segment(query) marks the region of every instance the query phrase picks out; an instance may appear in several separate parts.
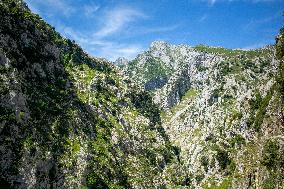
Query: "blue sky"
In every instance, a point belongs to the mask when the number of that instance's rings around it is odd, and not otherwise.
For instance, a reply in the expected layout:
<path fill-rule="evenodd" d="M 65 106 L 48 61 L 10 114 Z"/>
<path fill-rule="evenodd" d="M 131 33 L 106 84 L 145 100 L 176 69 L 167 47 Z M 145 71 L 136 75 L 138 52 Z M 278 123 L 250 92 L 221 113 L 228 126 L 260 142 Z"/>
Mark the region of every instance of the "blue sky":
<path fill-rule="evenodd" d="M 152 41 L 157 40 L 163 40 L 173 44 L 185 44 L 192 45 L 204 44 L 212 46 L 222 46 L 228 48 L 241 48 L 248 49 L 261 47 L 267 44 L 273 44 L 275 35 L 284 24 L 282 13 L 284 10 L 284 0 L 43 0 L 25 0 L 34 13 L 38 14 L 64 36 L 74 40 L 83 47 L 83 49 L 92 55 L 106 58 L 110 60 L 114 60 L 119 57 L 133 58 L 139 53 L 149 48 Z"/>

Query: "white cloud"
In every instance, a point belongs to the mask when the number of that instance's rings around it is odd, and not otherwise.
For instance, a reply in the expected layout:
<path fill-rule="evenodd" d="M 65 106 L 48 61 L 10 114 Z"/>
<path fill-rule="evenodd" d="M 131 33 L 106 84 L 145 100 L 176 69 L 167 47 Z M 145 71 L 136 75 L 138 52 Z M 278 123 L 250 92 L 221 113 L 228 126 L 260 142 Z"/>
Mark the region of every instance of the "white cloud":
<path fill-rule="evenodd" d="M 124 57 L 129 59 L 133 59 L 138 53 L 143 51 L 143 47 L 139 44 L 130 43 L 126 41 L 124 42 L 117 42 L 114 40 L 109 40 L 105 38 L 111 37 L 115 34 L 128 27 L 130 23 L 131 23 L 141 18 L 147 18 L 147 16 L 140 11 L 129 7 L 119 7 L 114 9 L 103 12 L 103 16 L 99 18 L 103 23 L 97 28 L 97 32 L 92 32 L 93 29 L 89 31 L 78 31 L 74 28 L 65 26 L 64 23 L 57 22 L 58 29 L 64 36 L 68 38 L 73 39 L 79 44 L 87 51 L 93 55 L 102 57 L 107 58 L 112 61 L 116 60 L 119 57 Z M 100 16 L 104 10 L 98 6 L 94 4 L 90 4 L 79 9 L 85 10 L 85 16 L 89 18 Z M 166 28 L 153 28 L 152 32 L 164 31 L 173 29 L 175 28 L 168 27 Z M 99 10 L 100 11 L 95 16 L 95 12 Z"/>
<path fill-rule="evenodd" d="M 136 57 L 138 53 L 142 52 L 144 50 L 142 46 L 135 44 L 124 44 L 110 43 L 112 44 L 108 44 L 104 45 L 100 48 L 99 55 L 103 57 L 108 57 L 111 61 L 115 61 L 117 58 L 122 57 L 129 59 L 129 60 L 134 58 Z"/>
<path fill-rule="evenodd" d="M 98 11 L 100 8 L 100 6 L 96 4 L 92 3 L 93 4 L 85 5 L 84 5 L 83 9 L 85 16 L 89 18 L 94 16 L 94 13 Z"/>
<path fill-rule="evenodd" d="M 112 10 L 107 11 L 103 17 L 100 19 L 104 21 L 104 22 L 102 26 L 95 34 L 95 36 L 100 37 L 105 37 L 112 34 L 120 31 L 128 24 L 138 19 L 139 18 L 144 18 L 148 17 L 141 12 L 137 10 L 131 8 L 123 7 L 119 7 L 121 8 L 116 8 Z"/>
<path fill-rule="evenodd" d="M 65 28 L 61 28 L 62 31 L 65 36 L 73 39 L 78 43 L 85 49 L 94 55 L 110 59 L 108 60 L 114 61 L 118 58 L 120 57 L 124 57 L 128 59 L 133 59 L 138 53 L 143 51 L 144 49 L 141 45 L 135 44 L 122 43 L 118 43 L 111 41 L 105 40 L 89 34 L 82 34 L 73 30 L 72 28 L 66 27 Z"/>
<path fill-rule="evenodd" d="M 28 7 L 32 7 L 32 10 L 38 10 L 41 6 L 41 12 L 42 13 L 48 15 L 52 15 L 54 11 L 62 14 L 65 16 L 69 16 L 74 13 L 76 12 L 76 8 L 71 5 L 67 0 L 43 0 L 45 1 L 39 0 L 26 0 L 26 3 L 30 6 Z M 42 11 L 42 10 L 46 10 L 44 11 Z M 45 8 L 42 8 L 43 7 Z"/>
<path fill-rule="evenodd" d="M 149 18 L 146 14 L 139 10 L 132 7 L 124 6 L 111 8 L 101 7 L 96 3 L 83 4 L 79 6 L 71 6 L 72 1 L 64 0 L 47 0 L 43 1 L 33 0 L 27 0 L 29 5 L 33 7 L 34 10 L 38 9 L 41 11 L 41 15 L 51 16 L 52 22 L 61 33 L 66 37 L 74 40 L 90 53 L 96 56 L 105 57 L 113 61 L 119 57 L 124 57 L 132 60 L 138 53 L 143 51 L 144 47 L 140 44 L 128 42 L 129 36 L 132 35 L 138 36 L 150 33 L 158 33 L 176 30 L 181 25 L 179 24 L 163 26 L 146 27 L 138 28 L 140 26 L 135 23 L 140 20 Z M 76 13 L 80 13 L 90 21 L 95 20 L 97 21 L 91 29 L 87 31 L 79 31 L 72 26 L 68 27 L 59 20 L 53 17 L 60 14 L 64 16 L 76 16 Z M 113 37 L 118 34 L 120 35 L 120 39 L 124 38 L 124 40 L 117 41 Z M 121 32 L 127 30 L 131 32 Z"/>

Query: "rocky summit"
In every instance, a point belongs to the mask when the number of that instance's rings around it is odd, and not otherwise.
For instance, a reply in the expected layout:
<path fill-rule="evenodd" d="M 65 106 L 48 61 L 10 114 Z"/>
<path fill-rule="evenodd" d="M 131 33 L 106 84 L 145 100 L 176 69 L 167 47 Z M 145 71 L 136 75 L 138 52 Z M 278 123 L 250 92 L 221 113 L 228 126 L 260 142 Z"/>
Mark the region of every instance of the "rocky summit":
<path fill-rule="evenodd" d="M 148 50 L 140 54 L 133 60 L 129 61 L 120 57 L 114 64 L 104 59 L 90 56 L 75 42 L 63 37 L 37 15 L 32 13 L 22 0 L 0 0 L 0 164 L 0 188 L 14 188 L 18 189 L 33 188 L 121 189 L 126 188 L 148 189 L 152 188 L 169 189 L 182 188 L 186 189 L 201 188 L 209 189 L 246 188 L 280 189 L 284 187 L 284 30 L 277 36 L 275 45 L 253 50 L 229 49 L 220 47 L 177 45 L 172 45 L 162 41 L 154 41 Z"/>

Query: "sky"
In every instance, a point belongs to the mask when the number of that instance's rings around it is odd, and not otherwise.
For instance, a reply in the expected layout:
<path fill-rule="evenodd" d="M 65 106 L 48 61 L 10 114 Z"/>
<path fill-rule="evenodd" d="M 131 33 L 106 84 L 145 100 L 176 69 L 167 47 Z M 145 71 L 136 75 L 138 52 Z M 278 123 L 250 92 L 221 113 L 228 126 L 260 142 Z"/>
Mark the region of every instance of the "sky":
<path fill-rule="evenodd" d="M 284 24 L 284 19 L 283 15 L 284 7 L 284 0 L 43 0 L 25 0 L 29 7 L 33 12 L 39 15 L 65 37 L 75 40 L 82 48 L 92 56 L 103 57 L 112 61 L 120 57 L 131 59 L 135 58 L 138 54 L 148 49 L 152 41 L 162 40 L 172 44 L 186 44 L 192 46 L 202 44 L 212 46 L 219 46 L 236 49 L 234 48 L 250 49 L 262 47 L 268 44 L 274 44 L 275 38 L 279 30 Z"/>

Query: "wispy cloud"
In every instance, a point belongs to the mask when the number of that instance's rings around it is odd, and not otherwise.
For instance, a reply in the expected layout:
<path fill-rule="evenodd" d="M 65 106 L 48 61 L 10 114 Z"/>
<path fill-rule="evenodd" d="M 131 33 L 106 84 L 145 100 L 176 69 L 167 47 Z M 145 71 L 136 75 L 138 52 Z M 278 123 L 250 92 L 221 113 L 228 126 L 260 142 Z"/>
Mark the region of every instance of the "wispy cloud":
<path fill-rule="evenodd" d="M 137 44 L 122 43 L 118 43 L 113 41 L 105 40 L 101 38 L 97 38 L 96 36 L 84 33 L 84 34 L 75 31 L 71 28 L 67 27 L 63 28 L 61 28 L 61 29 L 66 37 L 69 37 L 73 39 L 78 43 L 82 45 L 90 53 L 98 55 L 96 56 L 106 57 L 110 60 L 113 61 L 117 59 L 119 57 L 124 57 L 128 59 L 133 59 L 138 53 L 143 51 L 144 49 L 141 45 Z"/>
<path fill-rule="evenodd" d="M 210 5 L 214 5 L 215 4 L 217 0 L 208 0 L 208 2 Z"/>
<path fill-rule="evenodd" d="M 142 34 L 155 33 L 166 32 L 173 31 L 180 27 L 180 24 L 176 24 L 174 25 L 164 26 L 158 27 L 148 28 L 144 28 L 142 32 L 141 32 Z"/>
<path fill-rule="evenodd" d="M 32 6 L 32 10 L 38 10 L 37 6 L 38 7 L 45 7 L 44 11 L 45 10 L 47 10 L 50 12 L 43 12 L 42 10 L 42 13 L 49 16 L 55 12 L 58 13 L 62 14 L 65 16 L 69 16 L 74 13 L 76 12 L 76 8 L 70 4 L 69 3 L 67 0 L 46 0 L 42 1 L 36 0 L 26 0 L 26 1 L 31 8 Z"/>
<path fill-rule="evenodd" d="M 88 18 L 89 18 L 93 17 L 95 12 L 97 12 L 100 8 L 100 6 L 96 4 L 92 3 L 88 5 L 84 5 L 83 7 L 84 15 Z"/>
<path fill-rule="evenodd" d="M 135 44 L 126 44 L 110 43 L 112 44 L 107 43 L 101 47 L 100 50 L 100 56 L 104 57 L 108 57 L 109 59 L 113 61 L 117 59 L 119 57 L 124 57 L 128 59 L 132 59 L 136 57 L 138 53 L 142 52 L 144 49 L 141 45 Z M 95 48 L 94 50 L 96 50 Z"/>
<path fill-rule="evenodd" d="M 207 13 L 206 15 L 205 13 L 201 18 L 200 17 L 198 21 L 201 22 L 205 21 L 208 17 Z"/>
<path fill-rule="evenodd" d="M 114 33 L 120 31 L 128 24 L 135 21 L 140 18 L 146 18 L 147 16 L 143 13 L 140 11 L 133 9 L 129 7 L 120 7 L 107 11 L 105 14 L 102 19 L 104 22 L 102 26 L 95 34 L 95 36 L 100 37 L 105 37 Z"/>
<path fill-rule="evenodd" d="M 56 25 L 56 28 L 66 37 L 74 40 L 90 53 L 97 56 L 106 57 L 112 61 L 120 57 L 124 57 L 130 59 L 134 58 L 139 52 L 143 51 L 142 45 L 127 42 L 129 41 L 118 42 L 114 39 L 108 41 L 108 37 L 112 37 L 116 34 L 119 33 L 129 27 L 129 25 L 141 19 L 149 18 L 146 14 L 139 10 L 128 6 L 122 6 L 110 8 L 102 7 L 100 5 L 93 2 L 89 3 L 85 3 L 79 6 L 74 6 L 74 1 L 62 0 L 47 0 L 43 1 L 35 0 L 26 0 L 31 9 L 37 13 L 49 17 L 50 22 Z M 79 13 L 86 19 L 93 20 L 97 20 L 96 24 L 87 31 L 82 31 L 78 32 L 78 30 L 72 26 L 68 26 L 57 18 L 59 15 L 72 18 L 77 15 L 74 13 Z M 152 32 L 165 31 L 173 29 L 173 28 L 168 27 L 166 28 L 153 28 Z"/>
<path fill-rule="evenodd" d="M 211 6 L 215 5 L 217 2 L 235 2 L 237 1 L 251 3 L 259 3 L 270 2 L 279 1 L 277 0 L 204 0 L 202 1 L 206 2 Z"/>
<path fill-rule="evenodd" d="M 257 27 L 262 25 L 265 24 L 269 23 L 278 19 L 281 18 L 281 13 L 279 12 L 277 13 L 275 13 L 275 14 L 265 18 L 261 19 L 251 19 L 248 23 L 244 25 L 243 30 L 249 32 Z"/>

